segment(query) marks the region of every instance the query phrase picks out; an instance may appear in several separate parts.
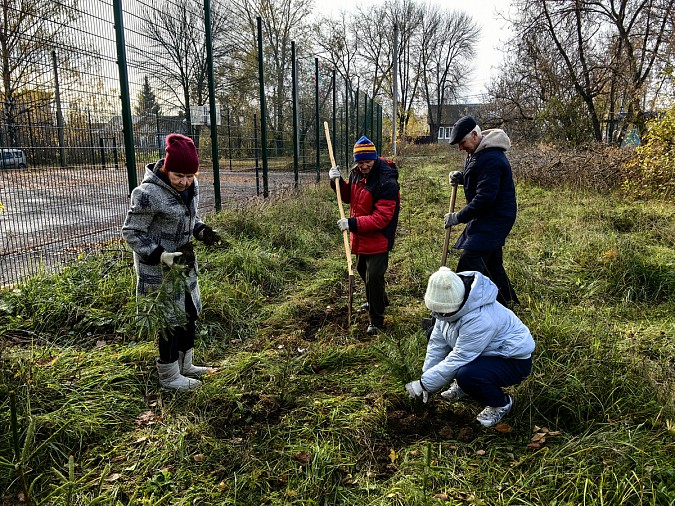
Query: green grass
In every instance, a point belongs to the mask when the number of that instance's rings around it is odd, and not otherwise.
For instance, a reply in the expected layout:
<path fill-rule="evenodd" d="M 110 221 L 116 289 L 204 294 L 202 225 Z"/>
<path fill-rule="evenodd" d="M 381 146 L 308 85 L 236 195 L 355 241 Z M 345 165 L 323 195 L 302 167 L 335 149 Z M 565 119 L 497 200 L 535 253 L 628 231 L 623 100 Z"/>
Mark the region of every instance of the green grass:
<path fill-rule="evenodd" d="M 25 488 L 32 504 L 426 505 L 447 503 L 496 505 L 675 504 L 675 234 L 674 205 L 568 189 L 542 189 L 522 181 L 518 184 L 519 218 L 505 248 L 506 267 L 524 304 L 517 311 L 537 339 L 533 374 L 513 391 L 517 404 L 507 419 L 510 432 L 483 429 L 474 419 L 481 405 L 446 403 L 435 395 L 427 406 L 410 402 L 402 384 L 419 376 L 426 344 L 419 320 L 428 314 L 422 303 L 427 277 L 439 267 L 444 235 L 441 219 L 449 204 L 448 163 L 400 160 L 402 199 L 399 233 L 390 261 L 387 332 L 373 339 L 365 334 L 366 316 L 356 312 L 352 327 L 346 328 L 346 268 L 334 194 L 323 184 L 255 206 L 224 211 L 208 219 L 224 238 L 221 248 L 197 246 L 204 311 L 199 323 L 196 361 L 220 367 L 195 393 L 160 390 L 154 368 L 156 344 L 135 326 L 134 280 L 131 253 L 120 243 L 97 255 L 84 257 L 57 276 L 36 278 L 0 296 L 0 487 L 4 504 L 13 504 Z M 535 431 L 552 433 L 538 449 L 528 446 Z M 357 275 L 354 309 L 363 301 L 363 286 Z M 452 251 L 447 264 L 456 266 L 457 252 Z"/>

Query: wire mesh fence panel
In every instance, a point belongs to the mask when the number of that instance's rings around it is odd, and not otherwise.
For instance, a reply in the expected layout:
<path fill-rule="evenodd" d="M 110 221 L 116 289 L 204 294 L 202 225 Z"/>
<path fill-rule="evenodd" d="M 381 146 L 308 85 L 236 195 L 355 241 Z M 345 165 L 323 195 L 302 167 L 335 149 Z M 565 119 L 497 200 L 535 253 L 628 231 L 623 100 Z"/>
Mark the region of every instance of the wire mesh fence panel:
<path fill-rule="evenodd" d="M 199 177 L 202 194 L 199 213 L 203 216 L 220 208 L 220 203 L 233 207 L 251 199 L 316 183 L 329 165 L 323 122 L 329 121 L 337 163 L 350 164 L 352 146 L 359 133 L 358 118 L 367 118 L 365 95 L 359 103 L 352 87 L 306 49 L 296 60 L 297 100 L 293 96 L 293 61 L 287 44 L 274 45 L 279 27 L 262 19 L 262 37 L 257 36 L 256 13 L 247 11 L 246 3 L 200 0 L 119 1 L 107 0 L 44 2 L 29 0 L 32 9 L 19 10 L 19 4 L 7 3 L 7 23 L 16 27 L 7 40 L 8 50 L 0 55 L 4 67 L 0 112 L 0 286 L 11 285 L 36 274 L 53 271 L 83 253 L 120 239 L 120 230 L 126 215 L 131 189 L 143 180 L 147 168 L 164 156 L 165 137 L 171 133 L 182 133 L 194 139 L 200 157 Z M 261 112 L 261 88 L 268 102 Z"/>
<path fill-rule="evenodd" d="M 127 176 L 123 166 L 124 148 L 118 125 L 119 86 L 116 78 L 115 41 L 101 35 L 114 33 L 110 5 L 96 2 L 84 3 L 75 11 L 68 2 L 32 2 L 31 14 L 12 10 L 22 4 L 8 3 L 8 19 L 15 23 L 13 51 L 5 56 L 9 72 L 4 75 L 0 125 L 0 143 L 4 150 L 18 149 L 25 160 L 24 166 L 3 164 L 0 174 L 0 201 L 5 208 L 0 216 L 0 284 L 5 285 L 73 259 L 82 251 L 115 238 L 118 234 L 127 204 Z"/>

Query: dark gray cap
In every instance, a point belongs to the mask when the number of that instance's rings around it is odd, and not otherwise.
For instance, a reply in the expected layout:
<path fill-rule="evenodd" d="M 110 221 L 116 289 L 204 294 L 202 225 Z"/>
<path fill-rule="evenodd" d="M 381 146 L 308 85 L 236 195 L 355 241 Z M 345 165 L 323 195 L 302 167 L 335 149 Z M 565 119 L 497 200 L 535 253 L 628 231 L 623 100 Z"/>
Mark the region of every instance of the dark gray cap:
<path fill-rule="evenodd" d="M 470 116 L 465 116 L 461 118 L 453 125 L 450 137 L 449 144 L 453 145 L 458 143 L 469 133 L 475 128 L 477 124 L 474 118 Z"/>

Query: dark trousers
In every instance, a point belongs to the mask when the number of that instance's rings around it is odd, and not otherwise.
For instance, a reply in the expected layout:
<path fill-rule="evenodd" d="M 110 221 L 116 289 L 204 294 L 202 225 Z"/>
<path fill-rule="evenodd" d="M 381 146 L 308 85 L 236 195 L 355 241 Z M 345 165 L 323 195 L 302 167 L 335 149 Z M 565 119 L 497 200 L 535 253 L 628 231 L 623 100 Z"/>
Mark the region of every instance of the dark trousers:
<path fill-rule="evenodd" d="M 190 293 L 185 293 L 185 309 L 188 321 L 185 326 L 175 326 L 168 330 L 165 336 L 158 337 L 159 358 L 161 363 L 171 363 L 179 360 L 179 352 L 185 352 L 194 347 L 196 328 L 195 322 L 197 318 L 197 312 L 191 297 Z"/>
<path fill-rule="evenodd" d="M 472 398 L 486 406 L 501 407 L 508 404 L 508 398 L 501 389 L 504 387 L 520 384 L 532 371 L 532 359 L 511 359 L 489 356 L 480 356 L 468 364 L 459 368 L 456 375 L 456 381 L 460 388 Z"/>
<path fill-rule="evenodd" d="M 370 322 L 374 325 L 383 327 L 385 307 L 389 305 L 388 299 L 385 286 L 385 276 L 388 266 L 388 252 L 384 253 L 369 255 L 357 255 L 357 271 L 365 284 L 366 293 L 366 297 L 369 307 L 369 312 Z"/>
<path fill-rule="evenodd" d="M 463 250 L 457 265 L 456 272 L 471 271 L 476 271 L 482 273 L 493 281 L 498 289 L 497 301 L 503 305 L 509 307 L 519 302 L 515 292 L 503 266 L 503 260 L 502 247 L 489 252 L 485 252 L 470 250 Z"/>

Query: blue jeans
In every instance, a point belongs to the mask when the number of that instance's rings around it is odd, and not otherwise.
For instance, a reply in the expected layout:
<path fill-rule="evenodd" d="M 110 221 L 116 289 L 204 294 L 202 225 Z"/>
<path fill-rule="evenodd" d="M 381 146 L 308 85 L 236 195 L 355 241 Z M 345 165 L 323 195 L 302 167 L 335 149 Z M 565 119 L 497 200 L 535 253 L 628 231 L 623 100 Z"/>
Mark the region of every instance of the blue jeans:
<path fill-rule="evenodd" d="M 470 397 L 484 405 L 495 407 L 501 407 L 508 404 L 508 399 L 501 388 L 519 384 L 532 372 L 532 359 L 515 359 L 490 356 L 480 356 L 471 362 L 459 368 L 456 375 L 456 380 L 460 388 Z"/>

